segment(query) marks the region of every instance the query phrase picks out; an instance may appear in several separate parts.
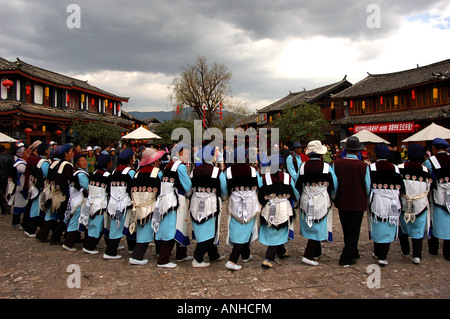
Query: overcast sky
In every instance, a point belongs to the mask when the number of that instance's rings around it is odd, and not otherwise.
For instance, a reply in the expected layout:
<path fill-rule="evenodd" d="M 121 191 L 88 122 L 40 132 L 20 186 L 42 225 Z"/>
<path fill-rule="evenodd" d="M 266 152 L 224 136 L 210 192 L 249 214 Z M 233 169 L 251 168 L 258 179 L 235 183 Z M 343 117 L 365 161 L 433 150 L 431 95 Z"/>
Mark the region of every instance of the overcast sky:
<path fill-rule="evenodd" d="M 433 63 L 450 58 L 450 2 L 429 0 L 366 1 L 330 0 L 307 1 L 263 0 L 220 0 L 121 1 L 93 0 L 88 1 L 38 0 L 0 0 L 0 56 L 12 61 L 18 58 L 31 64 L 81 79 L 112 93 L 131 98 L 125 110 L 134 111 L 171 110 L 168 86 L 183 66 L 196 60 L 197 56 L 205 56 L 210 63 L 215 62 L 226 65 L 233 75 L 232 83 L 233 96 L 248 103 L 252 110 L 261 108 L 293 91 L 307 90 L 339 81 L 346 75 L 349 82 L 356 83 L 371 73 L 393 72 Z M 66 12 L 71 3 L 80 7 L 80 28 L 70 28 L 66 22 L 76 22 L 73 11 Z"/>

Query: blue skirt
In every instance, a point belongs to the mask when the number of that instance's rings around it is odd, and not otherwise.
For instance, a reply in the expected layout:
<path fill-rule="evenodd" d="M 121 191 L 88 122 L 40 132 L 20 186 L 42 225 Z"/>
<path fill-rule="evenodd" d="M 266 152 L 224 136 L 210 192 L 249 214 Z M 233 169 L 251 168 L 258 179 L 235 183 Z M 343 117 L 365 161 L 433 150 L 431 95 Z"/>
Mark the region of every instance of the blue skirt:
<path fill-rule="evenodd" d="M 327 225 L 328 225 L 328 214 L 321 220 L 318 222 L 313 222 L 312 226 L 310 228 L 308 225 L 305 220 L 306 213 L 301 212 L 300 221 L 300 232 L 301 234 L 304 238 L 313 240 L 320 241 L 328 240 L 329 237 Z"/>
<path fill-rule="evenodd" d="M 195 222 L 196 221 L 192 221 L 193 233 L 193 239 L 194 237 L 197 242 L 202 242 L 206 241 L 215 237 L 216 231 L 216 223 L 217 217 L 213 217 L 200 224 Z"/>
<path fill-rule="evenodd" d="M 371 238 L 374 242 L 379 243 L 389 243 L 393 242 L 396 238 L 398 227 L 397 225 L 393 224 L 392 225 L 387 221 L 383 222 L 379 220 L 375 219 L 377 218 L 373 216 L 371 216 L 372 227 Z"/>
<path fill-rule="evenodd" d="M 158 240 L 168 241 L 174 239 L 175 237 L 176 231 L 176 227 L 177 215 L 175 210 L 170 210 L 164 217 L 160 222 L 158 231 L 155 235 L 155 239 Z"/>
<path fill-rule="evenodd" d="M 67 230 L 68 232 L 77 231 L 79 230 L 79 219 L 81 212 L 81 207 L 78 207 L 74 213 L 69 220 L 67 227 Z"/>
<path fill-rule="evenodd" d="M 446 210 L 445 210 L 441 207 L 435 205 L 433 211 L 432 231 L 432 235 L 440 239 L 449 240 L 450 238 L 450 213 Z"/>
<path fill-rule="evenodd" d="M 404 214 L 403 212 L 400 216 L 400 225 L 402 233 L 406 234 L 410 237 L 414 239 L 422 239 L 427 231 L 426 228 L 426 224 L 427 210 L 426 210 L 418 216 L 416 216 L 416 218 L 414 222 L 410 222 L 406 223 L 404 219 Z"/>
<path fill-rule="evenodd" d="M 264 224 L 260 225 L 258 240 L 259 240 L 261 244 L 268 246 L 275 246 L 284 244 L 288 242 L 289 228 L 288 226 L 282 228 L 277 230 L 276 228 L 272 227 L 268 227 L 268 225 Z"/>
<path fill-rule="evenodd" d="M 244 224 L 235 219 L 233 216 L 231 216 L 229 226 L 229 234 L 230 242 L 236 244 L 242 244 L 249 243 L 250 240 L 253 232 L 254 225 L 256 218 L 257 217 L 253 218 L 250 222 Z"/>
<path fill-rule="evenodd" d="M 138 225 L 137 224 L 136 231 L 136 242 L 139 243 L 148 243 L 154 240 L 154 232 L 151 226 L 151 221 L 147 221 L 145 225 L 144 226 Z"/>
<path fill-rule="evenodd" d="M 88 226 L 88 236 L 96 238 L 100 238 L 101 234 L 102 234 L 103 228 L 104 219 L 103 214 L 99 214 L 89 219 Z"/>

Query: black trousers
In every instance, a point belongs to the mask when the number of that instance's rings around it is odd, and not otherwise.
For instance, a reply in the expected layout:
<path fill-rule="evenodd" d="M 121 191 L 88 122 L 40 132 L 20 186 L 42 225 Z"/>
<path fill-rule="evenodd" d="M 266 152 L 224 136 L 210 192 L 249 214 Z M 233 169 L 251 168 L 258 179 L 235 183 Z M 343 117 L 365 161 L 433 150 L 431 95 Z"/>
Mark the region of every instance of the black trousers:
<path fill-rule="evenodd" d="M 307 245 L 304 252 L 304 257 L 311 260 L 315 257 L 320 257 L 322 253 L 321 244 L 321 243 L 322 242 L 310 239 L 309 239 L 307 243 Z"/>
<path fill-rule="evenodd" d="M 166 264 L 170 262 L 170 256 L 175 245 L 175 243 L 177 244 L 176 251 L 176 259 L 179 260 L 185 258 L 187 255 L 187 247 L 185 247 L 181 245 L 173 239 L 172 240 L 166 241 L 160 241 L 161 245 L 159 249 L 160 250 L 159 257 L 157 263 L 158 264 L 162 265 Z"/>
<path fill-rule="evenodd" d="M 429 252 L 434 255 L 438 255 L 439 244 L 439 240 L 438 238 L 431 235 L 431 237 L 428 241 Z M 444 257 L 446 260 L 450 260 L 450 240 L 443 240 L 443 253 Z"/>
<path fill-rule="evenodd" d="M 39 229 L 36 234 L 36 238 L 42 242 L 46 242 L 48 241 L 48 237 L 50 233 L 50 231 L 54 231 L 57 225 L 57 221 L 53 219 L 51 219 L 47 221 L 44 221 Z"/>
<path fill-rule="evenodd" d="M 121 240 L 121 238 L 114 239 L 110 239 L 105 237 L 106 245 L 105 254 L 111 256 L 116 256 L 117 254 L 119 244 Z M 127 244 L 128 248 L 129 251 L 133 251 L 135 248 L 136 244 L 136 240 L 128 237 L 126 237 Z"/>
<path fill-rule="evenodd" d="M 130 257 L 137 260 L 141 260 L 141 262 L 144 258 L 144 256 L 148 248 L 149 243 L 148 242 L 146 243 L 136 243 L 134 250 Z"/>
<path fill-rule="evenodd" d="M 389 251 L 390 245 L 390 243 L 378 243 L 374 242 L 374 253 L 376 257 L 380 260 L 385 260 L 387 257 Z"/>
<path fill-rule="evenodd" d="M 195 249 L 193 256 L 197 262 L 201 263 L 202 261 L 203 263 L 204 255 L 208 252 L 209 260 L 212 261 L 217 259 L 221 256 L 219 255 L 217 246 L 214 243 L 214 238 L 201 242 L 198 242 Z"/>
<path fill-rule="evenodd" d="M 276 256 L 277 256 L 280 258 L 285 254 L 286 250 L 286 249 L 284 246 L 284 244 L 280 245 L 272 246 L 268 246 L 266 251 L 265 258 L 266 260 L 270 261 L 274 261 Z"/>
<path fill-rule="evenodd" d="M 83 248 L 84 248 L 90 251 L 94 251 L 96 248 L 101 238 L 102 237 L 97 238 L 89 236 L 86 236 L 83 243 Z"/>
<path fill-rule="evenodd" d="M 415 257 L 422 258 L 422 248 L 423 238 L 417 239 L 411 238 L 412 244 L 412 257 L 415 258 Z M 411 247 L 409 243 L 409 236 L 406 234 L 400 234 L 399 237 L 400 244 L 402 252 L 405 255 L 409 255 L 411 251 Z"/>
<path fill-rule="evenodd" d="M 361 227 L 364 211 L 355 211 L 339 210 L 339 215 L 344 237 L 344 247 L 341 254 L 339 261 L 339 265 L 344 265 L 353 264 L 356 258 L 359 258 L 358 245 L 360 234 Z"/>
<path fill-rule="evenodd" d="M 232 250 L 230 254 L 229 261 L 234 262 L 232 263 L 237 263 L 240 255 L 242 258 L 243 259 L 248 259 L 250 255 L 250 247 L 249 243 L 245 243 L 243 244 L 233 244 L 233 246 Z"/>

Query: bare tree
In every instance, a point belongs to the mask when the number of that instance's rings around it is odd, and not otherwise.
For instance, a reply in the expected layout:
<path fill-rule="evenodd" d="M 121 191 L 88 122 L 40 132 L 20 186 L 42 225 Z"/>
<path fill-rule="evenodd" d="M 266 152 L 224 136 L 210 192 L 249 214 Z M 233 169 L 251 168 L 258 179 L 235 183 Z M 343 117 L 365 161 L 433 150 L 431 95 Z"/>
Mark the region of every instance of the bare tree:
<path fill-rule="evenodd" d="M 202 119 L 205 127 L 221 126 L 221 111 L 232 102 L 230 81 L 233 75 L 224 64 L 219 64 L 215 62 L 211 65 L 208 65 L 206 57 L 201 56 L 196 59 L 195 64 L 189 64 L 182 68 L 182 72 L 174 79 L 169 87 L 171 91 L 169 98 L 176 109 L 178 106 L 181 113 L 182 108 L 190 107 L 198 119 Z"/>

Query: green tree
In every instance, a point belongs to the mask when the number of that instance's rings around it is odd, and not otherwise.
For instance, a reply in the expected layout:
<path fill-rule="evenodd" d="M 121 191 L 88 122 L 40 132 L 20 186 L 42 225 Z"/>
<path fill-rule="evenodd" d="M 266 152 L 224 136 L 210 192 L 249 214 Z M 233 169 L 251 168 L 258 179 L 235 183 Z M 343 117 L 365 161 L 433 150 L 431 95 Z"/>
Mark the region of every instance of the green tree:
<path fill-rule="evenodd" d="M 177 128 L 183 127 L 189 130 L 191 135 L 191 142 L 193 142 L 194 132 L 194 121 L 187 121 L 175 118 L 171 120 L 165 120 L 163 123 L 159 124 L 155 131 L 155 135 L 156 134 L 162 138 L 156 142 L 160 145 L 171 145 L 176 141 L 172 141 L 171 138 L 172 132 Z"/>
<path fill-rule="evenodd" d="M 118 142 L 121 138 L 121 129 L 119 126 L 107 123 L 101 122 L 88 122 L 78 121 L 73 124 L 72 128 L 75 134 L 73 142 L 82 145 L 98 145 L 102 146 Z"/>
<path fill-rule="evenodd" d="M 314 104 L 304 103 L 296 107 L 289 106 L 285 108 L 280 116 L 276 116 L 272 123 L 274 127 L 279 128 L 279 135 L 282 140 L 298 141 L 305 143 L 314 140 L 319 140 L 323 141 L 325 138 L 323 131 L 328 127 L 329 123 L 324 118 L 319 106 Z"/>

